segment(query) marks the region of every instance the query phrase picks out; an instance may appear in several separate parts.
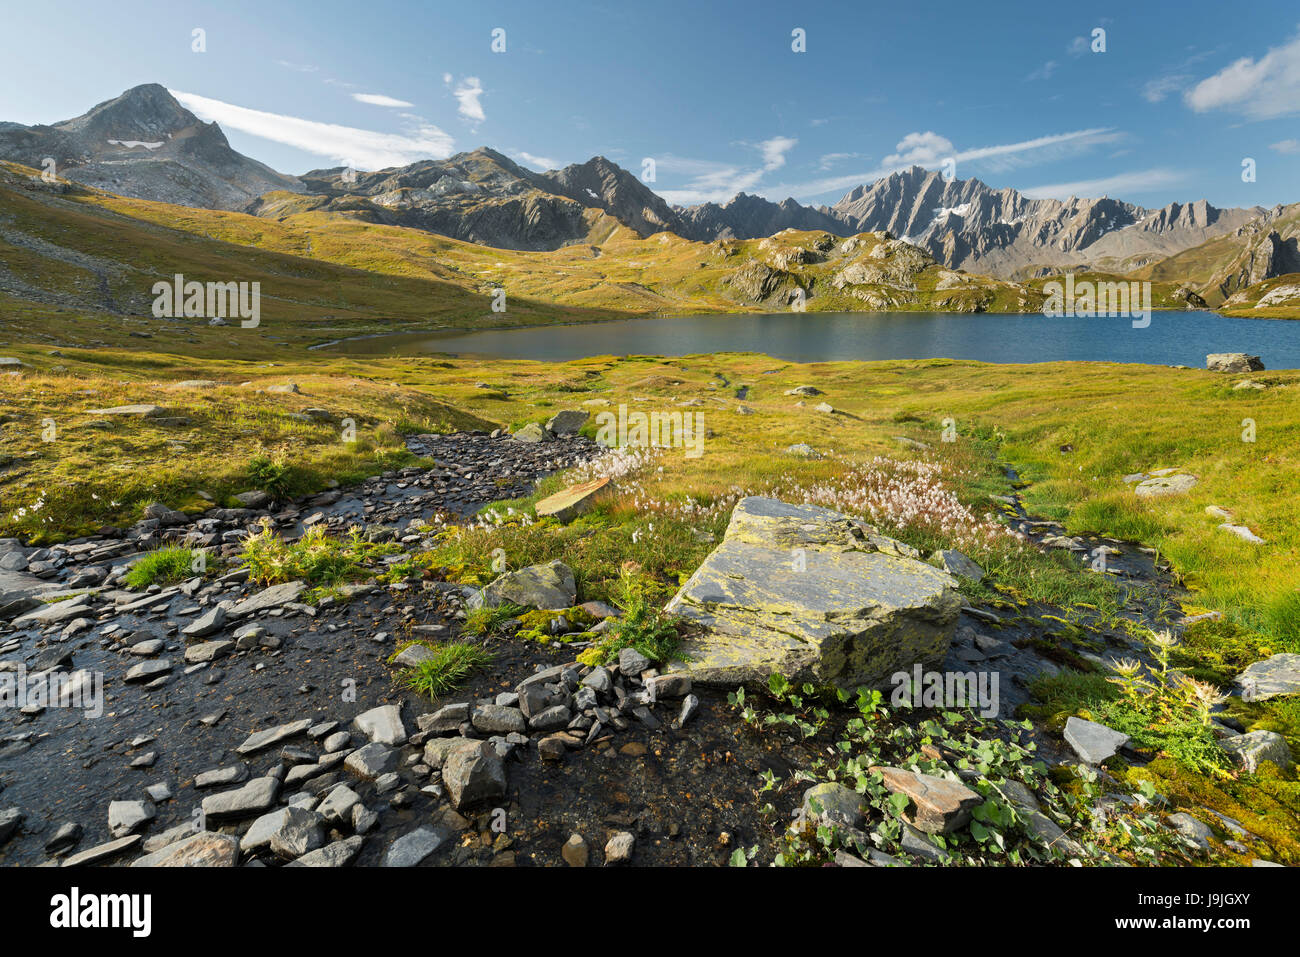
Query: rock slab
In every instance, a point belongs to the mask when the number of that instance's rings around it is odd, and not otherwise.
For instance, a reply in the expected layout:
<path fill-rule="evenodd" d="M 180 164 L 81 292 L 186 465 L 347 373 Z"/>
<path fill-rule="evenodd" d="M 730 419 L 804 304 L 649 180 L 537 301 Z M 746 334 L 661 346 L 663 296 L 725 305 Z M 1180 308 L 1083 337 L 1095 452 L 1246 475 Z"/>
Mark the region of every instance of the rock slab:
<path fill-rule="evenodd" d="M 725 537 L 665 609 L 699 626 L 699 633 L 682 642 L 684 660 L 669 667 L 689 673 L 695 682 L 708 685 L 760 684 L 777 671 L 793 680 L 815 680 L 845 687 L 886 686 L 895 672 L 939 665 L 947 653 L 962 603 L 954 577 L 917 559 L 913 550 L 838 512 L 815 506 L 787 504 L 770 498 L 748 497 L 736 504 Z"/>

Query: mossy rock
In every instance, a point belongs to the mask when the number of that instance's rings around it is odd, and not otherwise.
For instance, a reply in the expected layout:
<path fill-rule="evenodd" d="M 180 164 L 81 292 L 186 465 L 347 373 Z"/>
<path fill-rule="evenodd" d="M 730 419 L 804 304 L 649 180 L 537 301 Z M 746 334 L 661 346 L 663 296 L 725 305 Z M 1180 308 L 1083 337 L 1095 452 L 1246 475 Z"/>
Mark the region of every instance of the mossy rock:
<path fill-rule="evenodd" d="M 520 625 L 515 637 L 520 640 L 535 641 L 543 644 L 556 643 L 566 644 L 580 640 L 590 640 L 594 636 L 587 629 L 596 623 L 596 618 L 580 606 L 576 606 L 560 611 L 536 610 L 524 613 L 519 617 Z M 551 630 L 551 622 L 560 617 L 565 619 L 572 630 L 559 634 L 553 634 Z"/>

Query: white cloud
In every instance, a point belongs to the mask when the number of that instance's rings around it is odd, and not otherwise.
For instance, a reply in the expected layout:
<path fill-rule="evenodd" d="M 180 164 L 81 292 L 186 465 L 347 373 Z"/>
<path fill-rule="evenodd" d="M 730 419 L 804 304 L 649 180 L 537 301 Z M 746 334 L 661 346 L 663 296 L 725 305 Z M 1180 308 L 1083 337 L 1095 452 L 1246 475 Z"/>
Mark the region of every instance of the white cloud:
<path fill-rule="evenodd" d="M 193 94 L 173 90 L 171 95 L 202 119 L 217 122 L 224 128 L 233 129 L 294 147 L 357 169 L 371 170 L 404 165 L 423 159 L 442 159 L 453 153 L 454 139 L 436 126 L 421 122 L 408 133 L 386 133 L 320 122 L 247 108 Z"/>
<path fill-rule="evenodd" d="M 353 93 L 352 98 L 357 101 L 366 104 L 384 107 L 401 108 L 408 108 L 414 105 L 412 103 L 381 94 Z"/>
<path fill-rule="evenodd" d="M 1157 168 L 1147 170 L 1127 172 L 1104 178 L 1047 185 L 1021 190 L 1022 194 L 1029 198 L 1036 199 L 1046 198 L 1065 199 L 1071 196 L 1093 198 L 1103 196 L 1131 194 L 1174 186 L 1186 181 L 1186 173 L 1174 170 Z"/>
<path fill-rule="evenodd" d="M 785 154 L 797 144 L 798 140 L 794 138 L 778 136 L 765 141 L 759 144 L 759 149 L 763 157 L 765 171 L 772 171 L 779 168 L 785 164 Z"/>
<path fill-rule="evenodd" d="M 913 165 L 935 165 L 954 155 L 955 150 L 952 142 L 945 137 L 931 131 L 908 133 L 896 146 L 897 152 L 886 156 L 883 162 L 886 167 L 907 167 Z"/>
<path fill-rule="evenodd" d="M 1184 94 L 1184 100 L 1191 109 L 1200 112 L 1216 109 L 1234 109 L 1253 119 L 1267 119 L 1300 111 L 1300 33 L 1282 46 L 1272 48 L 1257 61 L 1249 57 L 1243 57 L 1217 73 L 1201 81 Z"/>
<path fill-rule="evenodd" d="M 1291 155 L 1300 154 L 1300 140 L 1293 139 L 1286 139 L 1270 145 L 1269 148 L 1279 153 L 1286 155 Z"/>
<path fill-rule="evenodd" d="M 486 118 L 480 99 L 484 92 L 478 77 L 463 77 L 461 81 L 452 91 L 458 102 L 458 112 L 460 116 L 472 123 L 484 122 Z M 449 72 L 443 76 L 445 85 L 451 87 L 453 83 L 453 77 Z"/>
<path fill-rule="evenodd" d="M 535 155 L 523 150 L 519 150 L 510 154 L 527 165 L 533 167 L 541 171 L 545 171 L 559 169 L 563 164 L 559 161 L 545 157 Z"/>
<path fill-rule="evenodd" d="M 1066 51 L 1070 56 L 1077 57 L 1082 56 L 1090 51 L 1091 45 L 1088 39 L 1082 36 L 1075 36 L 1067 46 Z"/>

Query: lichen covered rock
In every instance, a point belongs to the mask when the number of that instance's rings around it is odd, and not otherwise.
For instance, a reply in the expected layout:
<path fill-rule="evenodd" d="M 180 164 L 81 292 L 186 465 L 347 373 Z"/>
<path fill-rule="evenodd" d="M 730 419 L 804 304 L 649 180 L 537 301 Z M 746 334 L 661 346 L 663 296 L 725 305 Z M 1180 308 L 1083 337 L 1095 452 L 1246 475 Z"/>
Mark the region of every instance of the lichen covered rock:
<path fill-rule="evenodd" d="M 685 660 L 671 667 L 689 672 L 698 684 L 763 683 L 773 673 L 847 687 L 888 685 L 890 675 L 917 665 L 937 667 L 946 655 L 962 602 L 951 574 L 919 561 L 916 551 L 843 514 L 815 506 L 787 504 L 770 498 L 748 497 L 737 504 L 724 538 L 665 609 L 695 626 L 681 646 Z"/>

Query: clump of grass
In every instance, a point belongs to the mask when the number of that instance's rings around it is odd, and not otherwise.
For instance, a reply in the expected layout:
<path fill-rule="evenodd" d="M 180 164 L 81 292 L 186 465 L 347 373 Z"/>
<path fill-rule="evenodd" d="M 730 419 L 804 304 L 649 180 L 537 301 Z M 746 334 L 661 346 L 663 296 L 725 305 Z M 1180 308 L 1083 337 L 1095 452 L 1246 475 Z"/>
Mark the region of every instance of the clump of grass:
<path fill-rule="evenodd" d="M 652 597 L 653 584 L 638 576 L 625 572 L 619 582 L 619 596 L 616 600 L 624 613 L 611 628 L 604 640 L 581 654 L 578 659 L 585 664 L 603 664 L 617 658 L 623 648 L 633 648 L 654 662 L 665 663 L 677 657 L 680 643 L 680 635 L 677 623 L 671 616 L 665 614 Z"/>
<path fill-rule="evenodd" d="M 194 565 L 198 553 L 193 549 L 185 547 L 164 547 L 145 554 L 132 566 L 125 579 L 126 586 L 136 589 L 145 588 L 153 584 L 173 584 L 193 577 L 197 574 Z"/>
<path fill-rule="evenodd" d="M 428 645 L 434 656 L 413 667 L 404 669 L 397 676 L 398 682 L 412 691 L 435 699 L 457 688 L 475 671 L 490 664 L 494 656 L 480 645 L 461 642 L 453 642 L 439 645 Z"/>
<path fill-rule="evenodd" d="M 267 522 L 259 532 L 246 540 L 242 555 L 253 580 L 266 584 L 300 580 L 317 587 L 329 588 L 368 577 L 369 573 L 362 563 L 374 557 L 395 552 L 398 546 L 365 542 L 360 527 L 354 526 L 345 537 L 329 537 L 322 525 L 313 526 L 298 541 L 288 542 L 278 536 Z"/>
<path fill-rule="evenodd" d="M 495 631 L 505 622 L 520 615 L 524 610 L 522 606 L 507 603 L 493 607 L 481 607 L 467 611 L 465 620 L 461 630 L 462 634 L 474 636 L 483 636 Z"/>
<path fill-rule="evenodd" d="M 284 501 L 291 497 L 293 486 L 293 468 L 281 461 L 275 461 L 265 456 L 256 456 L 249 460 L 247 468 L 248 479 L 252 486 L 268 493 L 277 501 Z"/>

